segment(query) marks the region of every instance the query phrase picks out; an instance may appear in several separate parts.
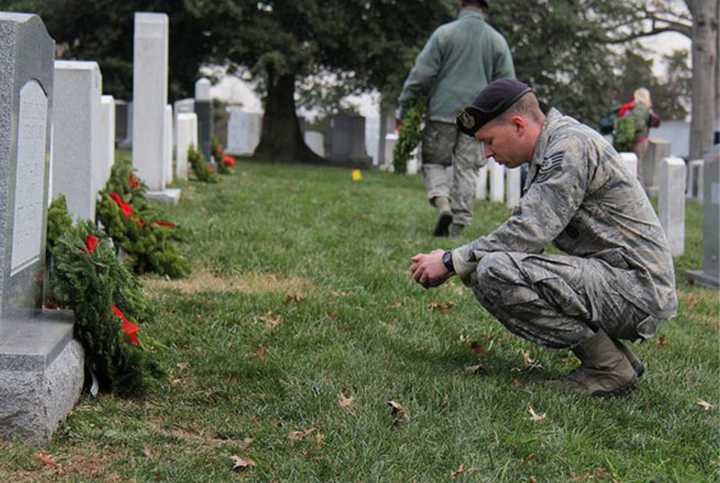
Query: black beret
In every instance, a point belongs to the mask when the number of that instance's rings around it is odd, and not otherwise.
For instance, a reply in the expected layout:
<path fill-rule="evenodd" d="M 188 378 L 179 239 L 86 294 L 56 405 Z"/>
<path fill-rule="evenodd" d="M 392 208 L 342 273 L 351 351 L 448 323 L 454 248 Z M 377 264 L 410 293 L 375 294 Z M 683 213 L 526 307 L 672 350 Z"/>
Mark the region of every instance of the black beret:
<path fill-rule="evenodd" d="M 533 90 L 526 84 L 513 78 L 503 78 L 494 81 L 489 84 L 480 92 L 471 105 L 460 111 L 457 116 L 456 123 L 459 129 L 469 136 L 474 137 L 477 131 L 490 121 L 503 113 L 519 99 Z"/>

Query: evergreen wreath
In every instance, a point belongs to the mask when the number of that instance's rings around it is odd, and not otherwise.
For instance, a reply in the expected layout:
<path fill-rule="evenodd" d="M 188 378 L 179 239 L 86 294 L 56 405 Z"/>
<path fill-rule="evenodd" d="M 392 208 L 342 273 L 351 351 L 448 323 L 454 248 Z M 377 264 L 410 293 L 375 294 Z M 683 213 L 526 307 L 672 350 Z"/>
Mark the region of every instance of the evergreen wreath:
<path fill-rule="evenodd" d="M 631 115 L 627 115 L 616 120 L 613 138 L 613 145 L 618 152 L 631 152 L 635 141 L 635 120 Z"/>
<path fill-rule="evenodd" d="M 208 164 L 203 155 L 196 149 L 192 145 L 188 149 L 188 162 L 190 162 L 193 172 L 198 181 L 212 183 L 217 183 L 218 179 L 216 175 L 210 171 Z"/>
<path fill-rule="evenodd" d="M 118 260 L 111 242 L 87 220 L 68 230 L 58 238 L 51 249 L 54 265 L 50 278 L 50 288 L 54 301 L 61 307 L 71 309 L 75 314 L 74 336 L 84 347 L 88 369 L 97 376 L 101 390 L 124 396 L 142 396 L 146 391 L 150 379 L 158 379 L 163 375 L 163 371 L 151 356 L 157 349 L 165 347 L 144 333 L 138 324 L 148 322 L 150 315 L 150 305 L 143 293 L 141 284 L 122 262 Z"/>
<path fill-rule="evenodd" d="M 228 156 L 224 153 L 224 148 L 219 142 L 217 138 L 213 137 L 211 142 L 212 146 L 212 156 L 214 159 L 217 166 L 217 172 L 222 175 L 231 174 L 230 166 L 227 163 L 225 158 Z"/>
<path fill-rule="evenodd" d="M 126 255 L 126 262 L 136 274 L 151 272 L 175 278 L 183 277 L 190 273 L 190 263 L 181 255 L 177 244 L 185 239 L 185 233 L 173 223 L 159 218 L 149 207 L 144 195 L 146 187 L 134 174 L 129 159 L 114 163 L 110 177 L 97 202 L 97 217 L 114 242 Z"/>
<path fill-rule="evenodd" d="M 47 213 L 47 229 L 46 252 L 46 259 L 50 259 L 51 251 L 56 244 L 60 237 L 72 227 L 72 221 L 67 208 L 65 195 L 61 194 L 52 201 Z"/>
<path fill-rule="evenodd" d="M 395 174 L 405 174 L 407 171 L 407 164 L 411 157 L 413 151 L 418 145 L 422 138 L 424 119 L 426 108 L 424 99 L 420 99 L 412 106 L 405 113 L 402 120 L 402 125 L 400 129 L 398 141 L 393 151 L 393 165 Z"/>

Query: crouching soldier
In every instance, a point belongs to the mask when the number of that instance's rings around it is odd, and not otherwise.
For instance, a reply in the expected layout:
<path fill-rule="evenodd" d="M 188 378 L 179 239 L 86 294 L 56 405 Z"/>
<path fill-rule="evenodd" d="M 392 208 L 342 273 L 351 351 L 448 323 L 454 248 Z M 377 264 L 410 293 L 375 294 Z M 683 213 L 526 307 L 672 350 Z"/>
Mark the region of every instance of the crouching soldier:
<path fill-rule="evenodd" d="M 439 286 L 456 273 L 473 291 L 478 301 L 512 333 L 548 348 L 570 348 L 582 364 L 564 379 L 547 382 L 556 388 L 598 396 L 619 395 L 634 389 L 645 367 L 620 340 L 634 341 L 652 338 L 662 322 L 676 314 L 677 303 L 673 264 L 666 237 L 652 206 L 636 178 L 624 168 L 620 156 L 599 133 L 554 109 L 544 115 L 531 88 L 515 79 L 499 79 L 482 90 L 472 104 L 458 114 L 458 129 L 484 143 L 485 155 L 510 168 L 530 163 L 520 205 L 506 222 L 490 234 L 451 251 L 437 250 L 411 258 L 411 275 L 426 288 Z M 543 249 L 551 241 L 568 255 L 543 255 Z"/>

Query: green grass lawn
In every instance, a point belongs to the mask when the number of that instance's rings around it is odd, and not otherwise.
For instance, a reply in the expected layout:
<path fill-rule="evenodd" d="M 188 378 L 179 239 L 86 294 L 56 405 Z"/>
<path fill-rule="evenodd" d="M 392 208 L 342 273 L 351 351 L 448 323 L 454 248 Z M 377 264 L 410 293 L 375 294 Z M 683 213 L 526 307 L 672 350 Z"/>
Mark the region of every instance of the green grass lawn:
<path fill-rule="evenodd" d="M 242 162 L 220 185 L 184 184 L 181 204 L 160 209 L 193 232 L 185 249 L 195 271 L 189 278 L 178 282 L 146 277 L 147 290 L 157 306 L 157 320 L 143 329 L 171 348 L 158 356 L 168 373 L 167 381 L 154 387 L 146 400 L 123 400 L 110 396 L 83 399 L 44 451 L 58 466 L 41 463 L 34 447 L 0 442 L 0 476 L 3 480 L 220 481 L 243 479 L 262 481 L 495 481 L 717 481 L 720 477 L 720 407 L 719 301 L 717 292 L 687 286 L 684 271 L 702 266 L 702 208 L 688 203 L 686 255 L 676 260 L 681 305 L 678 317 L 664 324 L 659 337 L 635 348 L 649 369 L 639 389 L 625 398 L 604 400 L 556 393 L 538 383 L 571 370 L 578 363 L 567 351 L 549 352 L 511 335 L 482 308 L 458 280 L 431 292 L 418 287 L 408 276 L 409 258 L 419 251 L 454 247 L 493 229 L 510 214 L 504 205 L 477 203 L 473 225 L 462 240 L 440 240 L 429 236 L 434 219 L 419 178 L 368 171 L 361 182 L 353 184 L 349 170 Z M 253 460 L 255 466 L 233 471 L 233 457 Z M 393 415 L 388 400 L 401 405 L 405 412 Z M 527 356 L 543 366 L 528 370 Z M 713 405 L 708 411 L 698 401 Z"/>

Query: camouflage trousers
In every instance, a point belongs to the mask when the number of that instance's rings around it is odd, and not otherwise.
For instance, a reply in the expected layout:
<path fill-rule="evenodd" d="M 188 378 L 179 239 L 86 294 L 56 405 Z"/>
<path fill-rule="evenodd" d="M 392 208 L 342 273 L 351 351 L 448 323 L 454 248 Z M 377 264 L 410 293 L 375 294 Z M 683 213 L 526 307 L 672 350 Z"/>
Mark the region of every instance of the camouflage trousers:
<path fill-rule="evenodd" d="M 571 348 L 591 337 L 598 329 L 602 329 L 612 337 L 629 340 L 646 339 L 654 336 L 661 321 L 631 303 L 633 294 L 642 289 L 641 283 L 632 270 L 616 268 L 599 259 L 556 255 L 537 255 L 509 252 L 491 252 L 482 257 L 470 285 L 478 301 L 511 332 L 527 340 L 549 348 Z"/>
<path fill-rule="evenodd" d="M 472 218 L 472 211 L 478 176 L 478 168 L 483 167 L 486 161 L 482 153 L 482 145 L 472 138 L 460 132 L 454 124 L 435 121 L 428 121 L 423 134 L 421 151 L 423 175 L 428 199 L 431 203 L 433 198 L 440 196 L 449 198 L 450 200 L 454 223 L 465 226 L 469 224 Z M 452 166 L 452 175 L 447 168 Z"/>

